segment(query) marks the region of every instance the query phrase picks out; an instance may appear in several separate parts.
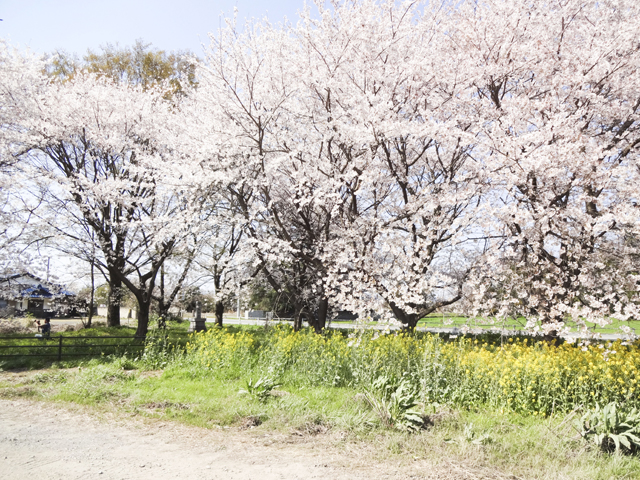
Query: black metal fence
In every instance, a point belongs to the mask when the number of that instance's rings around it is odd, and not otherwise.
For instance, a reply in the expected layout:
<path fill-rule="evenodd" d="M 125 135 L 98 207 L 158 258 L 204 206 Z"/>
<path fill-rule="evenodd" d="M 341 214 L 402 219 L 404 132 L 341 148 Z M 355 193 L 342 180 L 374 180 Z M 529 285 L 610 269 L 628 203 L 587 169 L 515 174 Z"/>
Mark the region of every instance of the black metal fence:
<path fill-rule="evenodd" d="M 59 361 L 64 357 L 93 356 L 98 356 L 118 353 L 123 354 L 144 349 L 145 340 L 140 338 L 128 336 L 73 336 L 53 335 L 49 337 L 20 336 L 0 337 L 0 359 L 28 357 L 53 357 Z M 113 340 L 125 340 L 130 342 L 120 342 L 114 343 Z"/>

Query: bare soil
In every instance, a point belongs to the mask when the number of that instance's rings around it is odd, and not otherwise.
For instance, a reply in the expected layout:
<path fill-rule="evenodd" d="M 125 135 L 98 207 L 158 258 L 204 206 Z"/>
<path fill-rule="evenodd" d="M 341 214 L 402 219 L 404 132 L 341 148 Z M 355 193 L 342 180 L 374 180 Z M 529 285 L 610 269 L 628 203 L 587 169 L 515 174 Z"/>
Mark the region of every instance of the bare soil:
<path fill-rule="evenodd" d="M 420 460 L 392 457 L 376 460 L 372 446 L 343 442 L 334 436 L 324 434 L 299 432 L 288 434 L 266 433 L 251 429 L 212 430 L 180 425 L 175 423 L 137 417 L 124 418 L 113 412 L 100 413 L 80 407 L 17 399 L 0 400 L 0 476 L 3 480 L 142 479 L 241 479 L 245 480 L 308 479 L 457 479 L 498 478 L 464 470 L 461 466 L 446 462 L 436 465 Z"/>

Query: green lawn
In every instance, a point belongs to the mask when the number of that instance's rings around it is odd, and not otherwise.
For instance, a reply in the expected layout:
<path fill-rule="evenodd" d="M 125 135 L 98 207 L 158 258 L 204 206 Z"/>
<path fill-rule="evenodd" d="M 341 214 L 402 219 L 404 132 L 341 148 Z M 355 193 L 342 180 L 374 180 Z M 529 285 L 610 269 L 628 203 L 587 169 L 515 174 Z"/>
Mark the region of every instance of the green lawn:
<path fill-rule="evenodd" d="M 12 357 L 0 357 L 0 368 L 8 369 L 17 368 L 40 368 L 48 365 L 57 360 L 61 343 L 62 345 L 62 360 L 71 364 L 81 363 L 87 359 L 98 356 L 119 355 L 138 356 L 142 354 L 144 343 L 133 338 L 136 328 L 128 326 L 112 327 L 97 326 L 92 328 L 70 331 L 59 332 L 53 331 L 48 338 L 37 338 L 35 333 L 16 333 L 0 335 L 0 355 L 12 355 Z M 152 328 L 149 333 L 146 343 L 169 343 L 180 349 L 189 340 L 187 331 L 189 322 L 183 322 L 179 324 L 172 322 L 171 327 L 163 331 Z"/>
<path fill-rule="evenodd" d="M 429 328 L 452 328 L 467 325 L 473 328 L 479 328 L 486 329 L 495 328 L 511 330 L 524 330 L 527 321 L 523 318 L 516 319 L 510 318 L 500 322 L 498 321 L 492 322 L 483 318 L 471 318 L 449 313 L 433 313 L 419 321 L 418 326 Z M 603 328 L 589 322 L 587 324 L 593 332 L 622 334 L 621 326 L 625 325 L 631 328 L 635 334 L 640 334 L 640 320 L 620 321 L 612 318 L 612 323 Z"/>

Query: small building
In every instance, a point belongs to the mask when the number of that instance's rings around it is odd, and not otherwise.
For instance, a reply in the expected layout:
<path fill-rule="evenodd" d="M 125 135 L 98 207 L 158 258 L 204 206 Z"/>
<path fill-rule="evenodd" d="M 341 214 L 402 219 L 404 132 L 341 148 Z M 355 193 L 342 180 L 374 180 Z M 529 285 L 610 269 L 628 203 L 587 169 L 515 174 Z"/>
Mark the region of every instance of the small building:
<path fill-rule="evenodd" d="M 66 290 L 63 286 L 48 282 L 28 273 L 17 273 L 0 278 L 0 316 L 31 314 L 38 318 L 69 315 L 75 308 L 75 294 Z"/>

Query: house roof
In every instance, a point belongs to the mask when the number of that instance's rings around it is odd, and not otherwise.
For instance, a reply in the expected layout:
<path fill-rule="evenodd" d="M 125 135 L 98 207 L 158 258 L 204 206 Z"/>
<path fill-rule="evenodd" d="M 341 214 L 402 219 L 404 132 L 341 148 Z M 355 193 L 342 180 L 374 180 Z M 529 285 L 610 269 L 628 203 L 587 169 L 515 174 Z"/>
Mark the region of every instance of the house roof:
<path fill-rule="evenodd" d="M 20 292 L 20 296 L 24 297 L 33 298 L 50 298 L 54 295 L 46 288 L 39 284 L 40 285 L 28 287 Z"/>
<path fill-rule="evenodd" d="M 45 281 L 29 273 L 18 273 L 0 277 L 0 298 L 55 298 L 75 296 L 75 294 L 65 289 L 63 286 Z"/>

